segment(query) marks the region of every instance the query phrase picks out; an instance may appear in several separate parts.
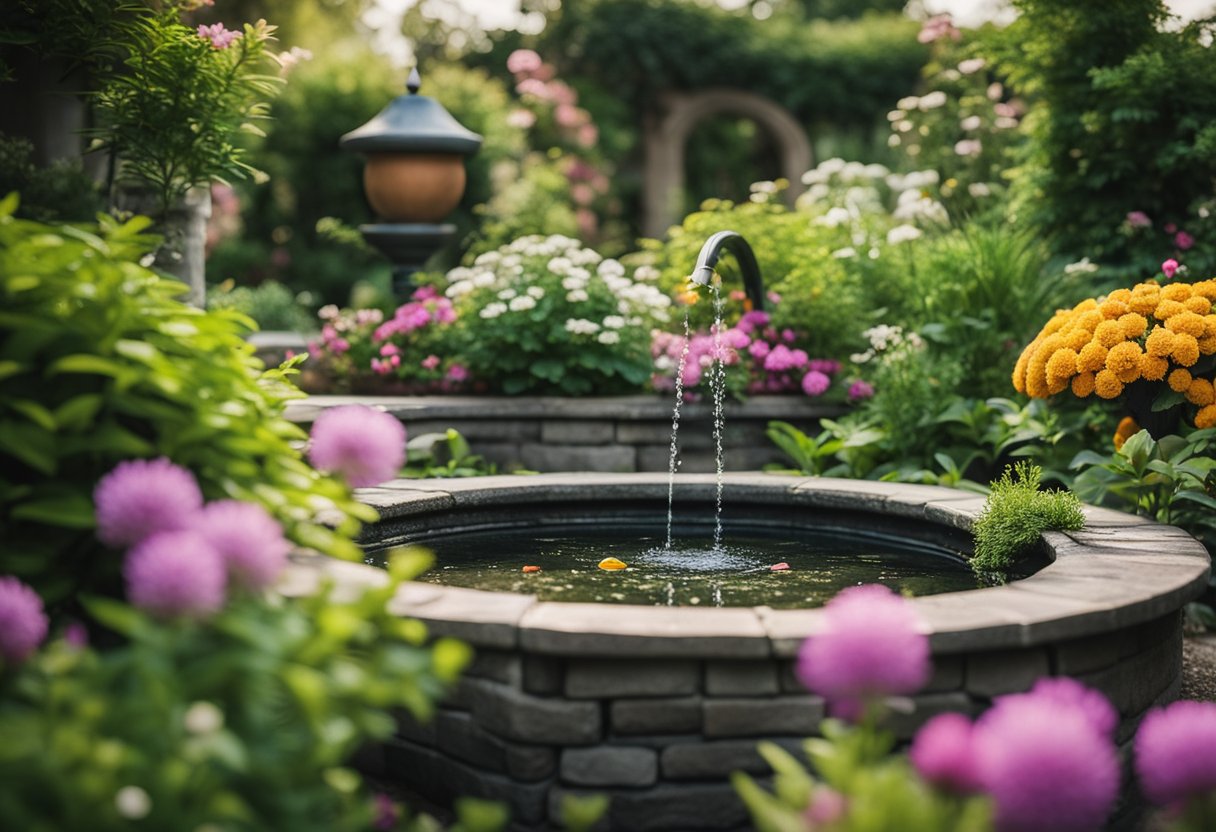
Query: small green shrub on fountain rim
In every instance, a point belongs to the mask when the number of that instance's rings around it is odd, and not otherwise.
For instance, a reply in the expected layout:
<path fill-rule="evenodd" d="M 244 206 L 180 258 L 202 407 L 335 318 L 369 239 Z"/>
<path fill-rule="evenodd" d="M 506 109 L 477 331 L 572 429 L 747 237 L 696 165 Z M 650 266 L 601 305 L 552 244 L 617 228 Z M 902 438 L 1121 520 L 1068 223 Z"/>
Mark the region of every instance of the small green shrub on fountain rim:
<path fill-rule="evenodd" d="M 992 483 L 990 496 L 972 528 L 975 544 L 971 565 L 976 572 L 1007 572 L 1036 544 L 1042 532 L 1050 530 L 1064 531 L 1081 529 L 1085 523 L 1079 498 L 1070 491 L 1046 491 L 1040 489 L 1042 470 L 1027 460 L 1006 469 L 1000 478 Z"/>

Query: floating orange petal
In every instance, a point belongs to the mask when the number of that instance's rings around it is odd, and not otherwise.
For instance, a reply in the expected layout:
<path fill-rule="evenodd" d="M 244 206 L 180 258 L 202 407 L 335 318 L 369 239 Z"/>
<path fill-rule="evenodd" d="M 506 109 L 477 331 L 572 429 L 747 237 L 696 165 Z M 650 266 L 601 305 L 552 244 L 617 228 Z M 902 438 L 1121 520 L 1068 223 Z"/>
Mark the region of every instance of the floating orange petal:
<path fill-rule="evenodd" d="M 614 557 L 608 557 L 599 562 L 598 567 L 603 570 L 612 571 L 626 569 L 627 565 L 622 561 Z"/>
<path fill-rule="evenodd" d="M 769 570 L 775 572 L 782 571 L 786 571 L 790 570 L 789 564 L 785 562 L 781 562 L 771 566 Z"/>
<path fill-rule="evenodd" d="M 524 565 L 521 571 L 524 573 L 534 573 L 542 571 L 542 567 L 535 565 Z"/>

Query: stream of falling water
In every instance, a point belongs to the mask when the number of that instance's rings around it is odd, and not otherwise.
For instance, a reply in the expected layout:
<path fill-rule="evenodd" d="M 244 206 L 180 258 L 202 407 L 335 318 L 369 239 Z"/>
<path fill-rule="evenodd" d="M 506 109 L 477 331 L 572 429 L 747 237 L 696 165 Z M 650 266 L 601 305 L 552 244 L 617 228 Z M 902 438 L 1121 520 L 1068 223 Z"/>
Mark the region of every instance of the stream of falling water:
<path fill-rule="evenodd" d="M 672 431 L 669 456 L 668 510 L 667 517 L 665 550 L 670 550 L 672 546 L 673 508 L 675 473 L 680 464 L 678 449 L 678 431 L 684 394 L 683 385 L 684 374 L 690 349 L 690 306 L 685 306 L 683 322 L 683 343 L 675 375 L 675 400 L 672 419 Z"/>
<path fill-rule="evenodd" d="M 722 335 L 724 302 L 719 282 L 711 281 L 714 314 L 713 335 L 713 345 L 714 359 L 710 378 L 712 387 L 716 476 L 716 490 L 715 521 L 713 547 L 715 551 L 721 550 L 722 541 L 722 510 L 724 483 L 724 468 L 723 435 L 725 423 L 724 412 L 726 373 L 722 341 Z"/>

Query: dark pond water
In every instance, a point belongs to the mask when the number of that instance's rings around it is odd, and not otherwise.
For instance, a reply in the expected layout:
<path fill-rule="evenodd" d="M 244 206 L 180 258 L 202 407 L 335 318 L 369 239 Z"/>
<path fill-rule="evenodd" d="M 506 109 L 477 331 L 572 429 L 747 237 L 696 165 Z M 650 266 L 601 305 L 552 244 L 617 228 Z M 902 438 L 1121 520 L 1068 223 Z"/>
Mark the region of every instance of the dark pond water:
<path fill-rule="evenodd" d="M 881 583 L 908 595 L 924 595 L 977 588 L 980 584 L 961 556 L 942 547 L 862 530 L 803 532 L 794 540 L 743 534 L 726 536 L 720 549 L 714 550 L 710 536 L 678 536 L 671 550 L 665 550 L 662 530 L 612 531 L 586 529 L 538 528 L 467 532 L 432 537 L 419 542 L 436 553 L 436 565 L 417 580 L 448 585 L 537 595 L 541 600 L 687 606 L 770 606 L 776 608 L 799 608 L 822 605 L 842 588 L 863 583 Z M 606 557 L 616 557 L 629 567 L 618 571 L 604 571 L 597 566 Z M 772 565 L 785 563 L 790 568 L 773 572 Z M 524 566 L 540 566 L 540 571 L 522 572 Z"/>

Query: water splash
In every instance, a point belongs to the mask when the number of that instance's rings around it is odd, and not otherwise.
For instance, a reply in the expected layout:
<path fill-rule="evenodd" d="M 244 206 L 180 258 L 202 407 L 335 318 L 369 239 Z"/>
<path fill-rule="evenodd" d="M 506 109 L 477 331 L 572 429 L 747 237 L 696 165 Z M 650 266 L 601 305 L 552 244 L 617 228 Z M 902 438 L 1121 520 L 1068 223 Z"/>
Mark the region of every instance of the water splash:
<path fill-rule="evenodd" d="M 724 300 L 719 282 L 715 281 L 711 283 L 714 310 L 713 339 L 714 363 L 711 370 L 710 381 L 712 386 L 716 477 L 716 489 L 715 522 L 713 544 L 715 550 L 720 550 L 722 543 L 722 510 L 724 483 L 724 465 L 723 436 L 725 424 L 724 408 L 726 381 L 726 367 L 722 339 Z"/>
<path fill-rule="evenodd" d="M 675 606 L 675 589 L 672 582 L 667 582 L 665 589 L 665 601 L 667 607 Z"/>
<path fill-rule="evenodd" d="M 720 585 L 715 583 L 711 587 L 711 602 L 714 607 L 722 607 L 723 605 L 722 590 Z"/>
<path fill-rule="evenodd" d="M 671 440 L 669 454 L 668 511 L 667 516 L 665 549 L 669 551 L 672 547 L 673 507 L 675 474 L 680 463 L 678 449 L 678 431 L 684 395 L 684 375 L 690 348 L 690 306 L 685 306 L 683 322 L 683 343 L 675 377 L 675 402 L 673 410 Z"/>

